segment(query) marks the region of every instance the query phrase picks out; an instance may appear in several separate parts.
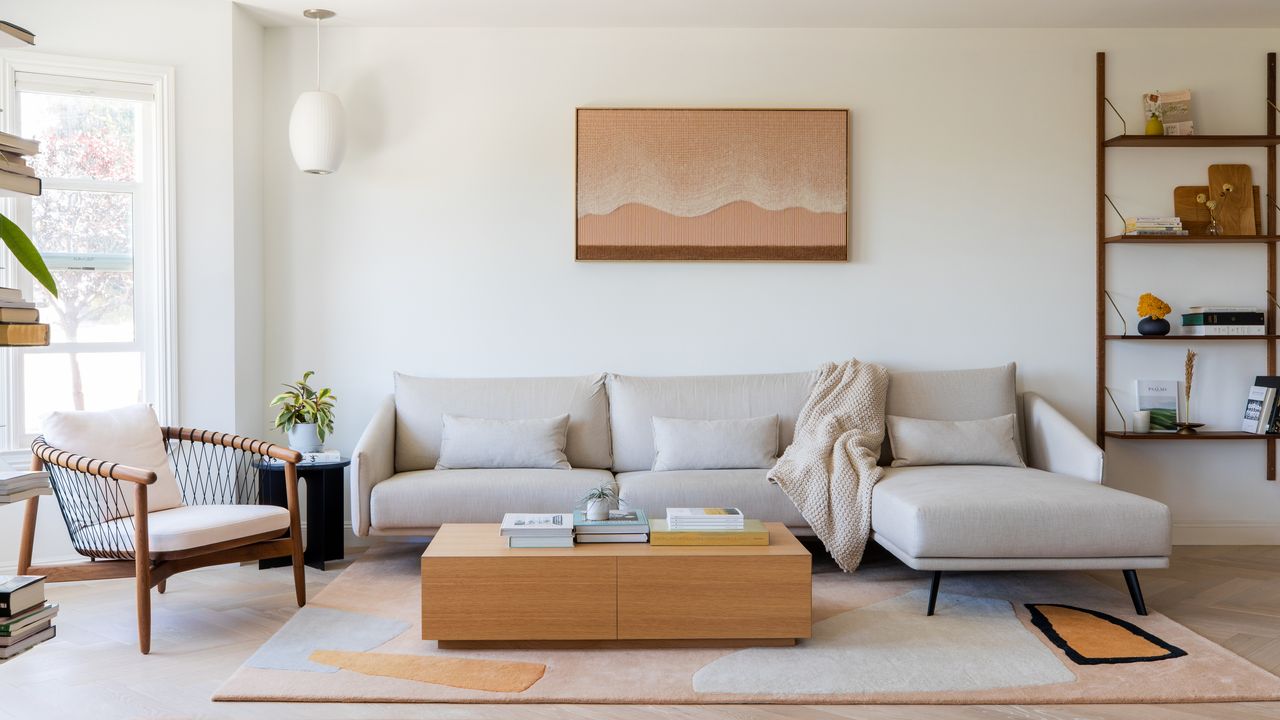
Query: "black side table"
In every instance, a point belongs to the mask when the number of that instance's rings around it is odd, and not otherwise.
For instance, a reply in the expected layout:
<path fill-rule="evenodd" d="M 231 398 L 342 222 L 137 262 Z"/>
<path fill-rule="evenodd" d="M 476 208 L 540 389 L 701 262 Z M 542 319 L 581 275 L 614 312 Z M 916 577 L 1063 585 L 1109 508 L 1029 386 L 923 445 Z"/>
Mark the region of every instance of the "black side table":
<path fill-rule="evenodd" d="M 303 462 L 296 465 L 298 478 L 306 482 L 306 545 L 304 551 L 304 564 L 324 571 L 326 561 L 342 559 L 344 555 L 343 494 L 345 469 L 350 463 L 349 457 L 336 462 Z M 259 464 L 260 503 L 287 507 L 287 498 L 284 481 L 284 463 L 273 461 Z M 259 560 L 259 570 L 291 565 L 291 558 L 285 557 Z"/>

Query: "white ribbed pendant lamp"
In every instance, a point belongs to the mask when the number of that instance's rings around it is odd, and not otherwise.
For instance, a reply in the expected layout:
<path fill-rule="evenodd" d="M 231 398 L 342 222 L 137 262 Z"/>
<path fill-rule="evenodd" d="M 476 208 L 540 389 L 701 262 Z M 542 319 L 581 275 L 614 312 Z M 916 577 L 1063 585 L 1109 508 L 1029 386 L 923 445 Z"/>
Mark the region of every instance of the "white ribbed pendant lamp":
<path fill-rule="evenodd" d="M 335 16 L 333 11 L 322 9 L 307 9 L 302 15 L 316 22 L 316 90 L 302 92 L 294 106 L 289 120 L 289 138 L 291 151 L 296 164 L 304 172 L 314 174 L 328 174 L 337 170 L 341 163 L 345 152 L 345 129 L 344 110 L 340 99 L 334 94 L 320 90 L 320 21 Z"/>

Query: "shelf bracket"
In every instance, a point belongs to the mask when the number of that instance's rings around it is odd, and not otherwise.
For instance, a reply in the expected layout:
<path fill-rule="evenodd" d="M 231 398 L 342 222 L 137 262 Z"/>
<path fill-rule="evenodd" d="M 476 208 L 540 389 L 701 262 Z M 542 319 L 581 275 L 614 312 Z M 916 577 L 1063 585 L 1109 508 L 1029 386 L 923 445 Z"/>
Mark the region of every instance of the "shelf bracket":
<path fill-rule="evenodd" d="M 1123 314 L 1119 309 L 1109 292 L 1104 290 L 1104 295 L 1122 322 L 1123 331 L 1122 336 L 1128 336 L 1127 327 L 1127 322 Z"/>
<path fill-rule="evenodd" d="M 1111 402 L 1121 420 L 1123 432 L 1128 435 L 1127 422 L 1124 415 L 1109 388 L 1104 386 L 1104 390 Z"/>
<path fill-rule="evenodd" d="M 1108 195 L 1104 193 L 1103 197 L 1121 221 L 1122 227 L 1121 237 L 1127 236 L 1127 223 L 1124 216 Z"/>
<path fill-rule="evenodd" d="M 1108 98 L 1104 96 L 1103 99 L 1110 108 L 1122 124 L 1122 136 L 1127 134 L 1127 124 L 1123 117 Z"/>

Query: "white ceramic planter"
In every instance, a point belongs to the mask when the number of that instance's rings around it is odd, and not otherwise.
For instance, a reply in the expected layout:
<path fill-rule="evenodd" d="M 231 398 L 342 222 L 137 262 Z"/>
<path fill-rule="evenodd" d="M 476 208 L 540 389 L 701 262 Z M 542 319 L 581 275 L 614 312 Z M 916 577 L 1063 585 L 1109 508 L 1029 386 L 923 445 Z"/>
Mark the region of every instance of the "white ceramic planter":
<path fill-rule="evenodd" d="M 585 513 L 588 521 L 599 521 L 608 520 L 611 503 L 609 500 L 601 499 L 595 499 L 588 502 Z"/>
<path fill-rule="evenodd" d="M 288 433 L 288 439 L 289 447 L 300 452 L 319 452 L 322 448 L 322 444 L 319 438 L 316 423 L 296 423 Z"/>

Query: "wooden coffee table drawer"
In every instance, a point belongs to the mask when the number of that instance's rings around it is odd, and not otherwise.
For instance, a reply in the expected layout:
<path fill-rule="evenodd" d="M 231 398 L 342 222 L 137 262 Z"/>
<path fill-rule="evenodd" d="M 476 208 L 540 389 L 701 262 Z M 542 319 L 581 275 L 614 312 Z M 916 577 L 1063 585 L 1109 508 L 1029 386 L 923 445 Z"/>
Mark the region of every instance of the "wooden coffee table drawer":
<path fill-rule="evenodd" d="M 696 638 L 806 638 L 810 636 L 811 583 L 810 558 L 788 556 L 784 557 L 682 557 L 618 558 L 618 638 L 623 639 Z"/>
<path fill-rule="evenodd" d="M 615 564 L 612 557 L 426 558 L 422 560 L 422 637 L 446 640 L 611 639 L 616 637 L 617 602 Z"/>

